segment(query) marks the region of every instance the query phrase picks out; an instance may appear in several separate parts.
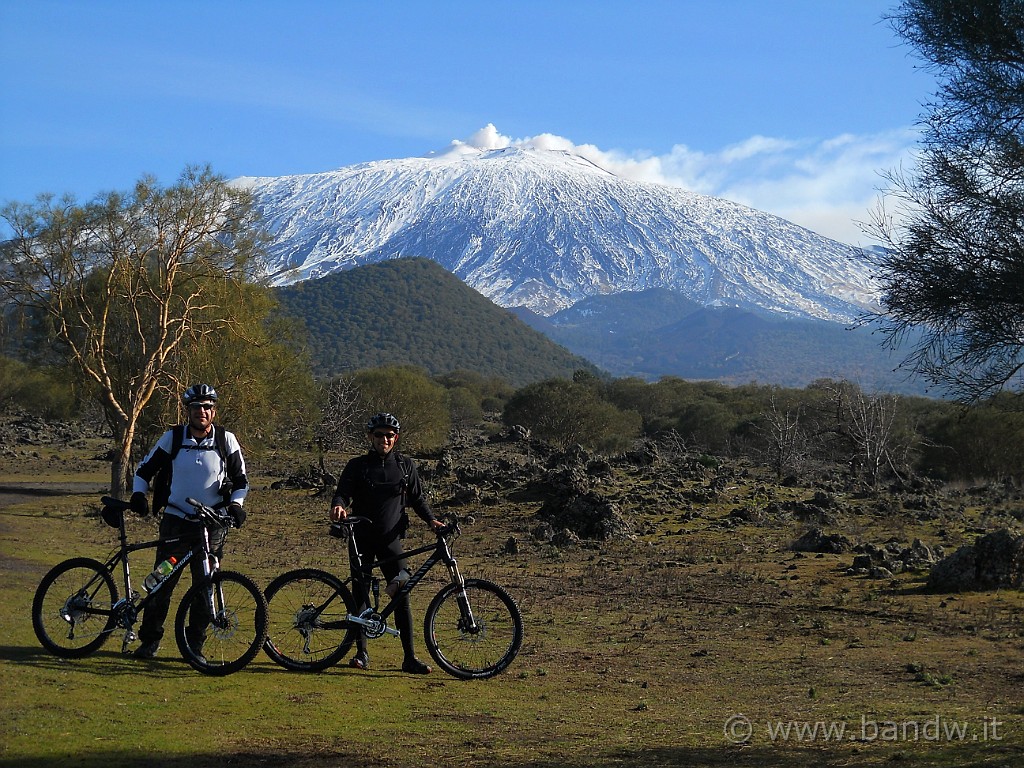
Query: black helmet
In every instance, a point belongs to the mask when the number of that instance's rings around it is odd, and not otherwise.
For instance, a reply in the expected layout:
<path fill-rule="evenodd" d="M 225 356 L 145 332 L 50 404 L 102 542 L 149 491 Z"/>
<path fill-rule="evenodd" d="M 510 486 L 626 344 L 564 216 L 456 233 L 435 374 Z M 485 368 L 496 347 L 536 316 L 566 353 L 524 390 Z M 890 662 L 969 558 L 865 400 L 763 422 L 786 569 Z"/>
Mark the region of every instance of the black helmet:
<path fill-rule="evenodd" d="M 372 431 L 375 429 L 383 427 L 390 428 L 396 432 L 400 432 L 400 424 L 397 418 L 389 413 L 382 413 L 376 414 L 370 418 L 367 424 L 367 431 Z"/>
<path fill-rule="evenodd" d="M 181 397 L 185 406 L 189 406 L 194 402 L 216 402 L 218 398 L 216 390 L 211 386 L 207 384 L 194 384 L 184 391 Z"/>

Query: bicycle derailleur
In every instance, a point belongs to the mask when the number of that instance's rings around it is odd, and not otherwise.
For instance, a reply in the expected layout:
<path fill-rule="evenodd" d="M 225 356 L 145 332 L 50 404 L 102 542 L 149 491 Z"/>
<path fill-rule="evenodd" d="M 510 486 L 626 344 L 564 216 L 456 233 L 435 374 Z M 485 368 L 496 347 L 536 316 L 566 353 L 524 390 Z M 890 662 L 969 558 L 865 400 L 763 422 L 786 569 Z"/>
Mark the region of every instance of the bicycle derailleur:
<path fill-rule="evenodd" d="M 122 644 L 122 653 L 130 653 L 129 646 L 137 640 L 137 636 L 133 628 L 138 616 L 138 611 L 132 597 L 120 599 L 113 607 L 116 615 L 116 623 L 118 627 L 124 629 L 125 633 Z"/>

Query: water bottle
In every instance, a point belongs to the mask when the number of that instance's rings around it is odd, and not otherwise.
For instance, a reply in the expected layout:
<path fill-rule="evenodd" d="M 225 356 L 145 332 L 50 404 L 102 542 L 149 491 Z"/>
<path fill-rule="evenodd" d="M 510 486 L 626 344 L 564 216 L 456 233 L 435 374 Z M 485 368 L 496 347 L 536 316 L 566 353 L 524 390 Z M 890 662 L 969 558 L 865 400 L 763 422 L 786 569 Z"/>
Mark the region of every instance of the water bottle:
<path fill-rule="evenodd" d="M 152 592 L 155 587 L 172 571 L 177 560 L 173 556 L 166 560 L 160 563 L 144 580 L 143 587 L 147 592 Z"/>

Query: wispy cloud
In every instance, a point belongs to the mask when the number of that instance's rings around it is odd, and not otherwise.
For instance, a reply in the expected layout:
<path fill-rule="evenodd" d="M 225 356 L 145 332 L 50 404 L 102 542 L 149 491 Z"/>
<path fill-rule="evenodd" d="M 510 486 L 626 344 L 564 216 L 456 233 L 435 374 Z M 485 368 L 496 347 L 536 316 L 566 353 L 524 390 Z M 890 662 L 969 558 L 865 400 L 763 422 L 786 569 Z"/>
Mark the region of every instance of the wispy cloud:
<path fill-rule="evenodd" d="M 822 140 L 791 140 L 757 135 L 712 152 L 699 151 L 678 143 L 668 153 L 659 155 L 639 150 L 604 149 L 547 133 L 525 138 L 506 137 L 491 123 L 465 139 L 452 142 L 485 150 L 519 146 L 572 151 L 625 178 L 680 187 L 703 194 L 721 197 L 774 214 L 839 241 L 865 245 L 872 243 L 862 228 L 876 206 L 885 171 L 912 165 L 913 150 L 919 136 L 909 129 L 869 135 L 846 134 Z"/>

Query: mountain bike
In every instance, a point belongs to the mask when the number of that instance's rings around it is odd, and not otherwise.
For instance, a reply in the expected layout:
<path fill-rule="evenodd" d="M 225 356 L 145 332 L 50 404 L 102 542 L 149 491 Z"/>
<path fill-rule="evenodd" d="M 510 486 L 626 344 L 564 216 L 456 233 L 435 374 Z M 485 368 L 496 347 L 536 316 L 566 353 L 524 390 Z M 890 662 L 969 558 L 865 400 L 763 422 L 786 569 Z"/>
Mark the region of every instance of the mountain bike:
<path fill-rule="evenodd" d="M 108 525 L 119 529 L 119 545 L 105 562 L 85 557 L 70 558 L 51 569 L 43 578 L 36 591 L 32 607 L 32 623 L 37 638 L 48 651 L 62 658 L 82 658 L 98 650 L 117 629 L 125 630 L 121 652 L 126 653 L 137 638 L 133 626 L 154 595 L 167 584 L 171 575 L 180 572 L 195 557 L 201 558 L 203 579 L 195 581 L 184 595 L 176 613 L 174 625 L 177 646 L 186 663 L 201 673 L 220 677 L 240 670 L 258 654 L 267 634 L 267 606 L 262 591 L 248 576 L 220 569 L 218 558 L 210 552 L 210 529 L 231 527 L 232 517 L 190 498 L 186 501 L 194 508 L 189 518 L 199 522 L 197 536 L 168 538 L 130 544 L 125 527 L 126 501 L 103 496 L 101 515 Z M 133 552 L 187 539 L 194 540 L 193 547 L 174 564 L 173 570 L 144 597 L 132 589 L 129 556 Z M 121 598 L 115 580 L 115 570 L 121 565 L 125 597 Z"/>
<path fill-rule="evenodd" d="M 440 668 L 457 679 L 489 679 L 507 668 L 519 651 L 524 633 L 522 616 L 516 602 L 502 587 L 483 579 L 463 579 L 451 546 L 461 531 L 457 520 L 452 520 L 444 527 L 436 530 L 436 543 L 409 550 L 402 557 L 410 558 L 430 553 L 415 572 L 388 594 L 391 599 L 384 608 L 380 607 L 381 578 L 370 574 L 382 564 L 397 561 L 399 557 L 376 559 L 358 575 L 343 579 L 321 569 L 301 568 L 277 576 L 265 589 L 270 615 L 265 652 L 278 664 L 292 671 L 320 671 L 338 663 L 350 650 L 360 631 L 371 640 L 387 634 L 398 638 L 399 631 L 388 626 L 387 619 L 394 612 L 398 598 L 408 595 L 437 563 L 442 562 L 447 567 L 451 581 L 434 596 L 425 613 L 424 638 L 427 649 Z M 366 517 L 351 516 L 332 526 L 332 534 L 341 539 L 353 539 L 349 554 L 360 563 L 356 526 L 370 521 Z M 372 606 L 359 613 L 350 587 L 358 579 L 362 593 L 372 595 Z"/>

